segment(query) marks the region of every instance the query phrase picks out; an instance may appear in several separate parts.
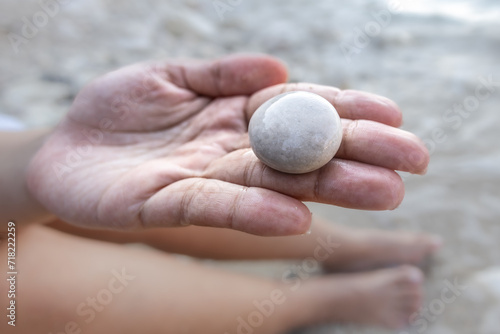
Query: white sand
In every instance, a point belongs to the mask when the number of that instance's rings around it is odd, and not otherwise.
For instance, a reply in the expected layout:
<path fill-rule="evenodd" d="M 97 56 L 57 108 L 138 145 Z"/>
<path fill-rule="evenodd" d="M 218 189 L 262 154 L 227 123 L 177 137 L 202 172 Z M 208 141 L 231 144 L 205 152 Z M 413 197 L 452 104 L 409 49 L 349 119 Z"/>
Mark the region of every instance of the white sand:
<path fill-rule="evenodd" d="M 231 1 L 239 4 L 219 16 L 211 1 L 175 1 L 155 0 L 144 2 L 109 0 L 68 1 L 34 36 L 15 53 L 7 38 L 9 33 L 22 34 L 23 16 L 31 18 L 42 10 L 37 1 L 3 0 L 0 6 L 0 111 L 18 117 L 30 126 L 53 125 L 64 114 L 78 90 L 93 77 L 126 64 L 147 59 L 184 56 L 195 57 L 212 57 L 239 51 L 266 52 L 281 58 L 289 65 L 292 81 L 307 81 L 369 91 L 390 97 L 399 103 L 404 112 L 404 128 L 424 138 L 432 153 L 432 161 L 426 177 L 406 176 L 407 196 L 401 207 L 392 212 L 365 212 L 315 205 L 314 210 L 340 222 L 354 226 L 373 226 L 389 229 L 422 230 L 441 234 L 447 245 L 434 261 L 428 278 L 426 308 L 439 307 L 437 300 L 446 280 L 467 281 L 476 271 L 500 264 L 500 130 L 500 84 L 478 90 L 481 101 L 475 97 L 477 88 L 490 77 L 495 82 L 500 82 L 500 7 L 497 1 L 441 1 L 437 5 L 432 1 L 399 1 L 406 10 L 402 13 L 379 17 L 384 26 L 377 30 L 374 14 L 387 9 L 387 3 L 378 0 L 368 1 Z M 479 298 L 483 290 L 472 283 L 469 289 L 437 314 L 430 315 L 424 329 L 422 321 L 408 329 L 408 333 L 498 333 L 500 316 L 491 316 L 493 301 Z M 387 333 L 383 331 L 346 327 L 314 329 L 306 333 Z M 340 47 L 348 45 L 357 46 L 358 53 L 347 58 Z M 457 112 L 449 108 L 465 103 L 470 111 Z M 366 29 L 373 37 L 356 37 L 355 33 Z"/>

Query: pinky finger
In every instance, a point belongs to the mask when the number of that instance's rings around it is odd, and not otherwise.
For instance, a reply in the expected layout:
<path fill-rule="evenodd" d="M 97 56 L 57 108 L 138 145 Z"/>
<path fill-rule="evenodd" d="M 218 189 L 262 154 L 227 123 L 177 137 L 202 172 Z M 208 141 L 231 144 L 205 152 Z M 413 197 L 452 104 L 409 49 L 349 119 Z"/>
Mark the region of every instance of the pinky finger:
<path fill-rule="evenodd" d="M 176 182 L 162 189 L 145 202 L 140 215 L 143 225 L 148 228 L 153 227 L 169 227 L 193 225 L 227 228 L 262 236 L 283 236 L 301 234 L 307 231 L 311 223 L 311 214 L 308 208 L 301 202 L 293 198 L 271 190 L 254 187 L 247 187 L 213 179 L 191 178 Z"/>

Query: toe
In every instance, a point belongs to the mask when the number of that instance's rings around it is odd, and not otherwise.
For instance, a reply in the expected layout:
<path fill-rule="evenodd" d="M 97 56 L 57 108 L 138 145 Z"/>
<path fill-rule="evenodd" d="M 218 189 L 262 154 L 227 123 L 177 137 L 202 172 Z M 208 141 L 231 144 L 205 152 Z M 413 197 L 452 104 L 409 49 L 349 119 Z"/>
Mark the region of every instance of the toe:
<path fill-rule="evenodd" d="M 408 265 L 402 265 L 397 268 L 396 267 L 397 273 L 397 274 L 395 278 L 399 283 L 408 283 L 412 285 L 420 285 L 423 281 L 424 277 L 422 271 L 418 268 L 414 266 Z"/>
<path fill-rule="evenodd" d="M 442 246 L 442 240 L 438 235 L 420 234 L 409 233 L 402 236 L 400 236 L 399 239 L 401 243 L 401 246 L 406 248 L 406 250 L 401 249 L 405 255 L 405 262 L 408 263 L 417 265 L 423 262 L 425 258 L 434 253 Z"/>

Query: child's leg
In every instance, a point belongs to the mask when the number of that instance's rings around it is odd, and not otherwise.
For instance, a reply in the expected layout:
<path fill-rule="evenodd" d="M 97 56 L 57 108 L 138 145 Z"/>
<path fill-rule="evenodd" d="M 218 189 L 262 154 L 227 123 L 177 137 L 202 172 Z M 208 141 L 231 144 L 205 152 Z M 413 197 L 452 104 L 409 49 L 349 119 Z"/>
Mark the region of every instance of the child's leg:
<path fill-rule="evenodd" d="M 272 281 L 226 273 L 175 259 L 161 252 L 139 249 L 75 237 L 42 226 L 34 226 L 18 232 L 17 249 L 17 263 L 18 269 L 16 299 L 17 310 L 16 327 L 11 329 L 4 320 L 0 322 L 0 333 L 58 333 L 67 331 L 65 326 L 82 328 L 82 333 L 165 333 L 214 333 L 221 334 L 237 325 L 237 317 L 250 313 L 254 307 L 252 302 L 266 299 L 278 285 Z M 276 333 L 288 327 L 287 322 L 294 323 L 289 317 L 289 305 L 283 305 L 261 328 L 263 333 Z M 0 280 L 1 308 L 5 313 L 7 290 L 4 280 Z M 6 250 L 2 243 L 1 256 L 6 259 Z M 78 333 L 74 328 L 69 333 Z"/>
<path fill-rule="evenodd" d="M 367 273 L 329 276 L 301 281 L 297 279 L 283 282 L 247 277 L 218 271 L 188 262 L 181 262 L 159 252 L 135 249 L 71 236 L 40 226 L 33 226 L 18 232 L 16 311 L 16 327 L 10 327 L 5 320 L 0 323 L 0 333 L 57 333 L 61 332 L 106 333 L 184 333 L 229 334 L 241 332 L 266 333 L 281 333 L 294 327 L 321 322 L 340 321 L 377 324 L 394 327 L 404 325 L 410 314 L 418 309 L 422 276 L 417 268 L 406 266 Z M 0 280 L 1 309 L 6 310 L 7 285 L 5 280 Z M 0 245 L 1 255 L 6 256 L 6 242 Z"/>
<path fill-rule="evenodd" d="M 379 267 L 403 264 L 419 264 L 429 255 L 439 248 L 440 242 L 436 237 L 423 233 L 393 232 L 363 229 L 355 229 L 344 226 L 332 224 L 320 219 L 314 219 L 310 235 L 287 237 L 260 237 L 233 230 L 192 226 L 184 228 L 157 229 L 134 233 L 118 232 L 107 232 L 84 230 L 59 223 L 53 226 L 66 232 L 93 238 L 121 243 L 130 242 L 142 242 L 167 252 L 180 253 L 202 258 L 225 259 L 298 259 L 314 256 L 319 248 L 327 249 L 329 256 L 324 258 L 323 263 L 327 269 L 335 271 L 347 271 L 373 269 Z"/>

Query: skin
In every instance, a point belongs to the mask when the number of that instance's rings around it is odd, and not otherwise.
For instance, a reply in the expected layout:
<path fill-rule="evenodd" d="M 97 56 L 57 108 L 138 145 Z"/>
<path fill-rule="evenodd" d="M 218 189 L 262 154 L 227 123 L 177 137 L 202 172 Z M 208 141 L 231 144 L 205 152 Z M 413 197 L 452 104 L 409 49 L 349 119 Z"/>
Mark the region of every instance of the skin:
<path fill-rule="evenodd" d="M 318 239 L 332 236 L 343 245 L 335 255 L 321 262 L 326 269 L 338 272 L 351 272 L 389 266 L 397 267 L 366 272 L 326 276 L 303 281 L 298 289 L 287 295 L 287 302 L 255 330 L 255 334 L 280 333 L 301 326 L 327 322 L 352 322 L 398 328 L 407 324 L 410 316 L 420 306 L 422 274 L 416 266 L 439 247 L 439 241 L 428 235 L 356 231 L 321 222 L 314 222 L 311 236 L 282 237 L 304 233 L 310 228 L 312 215 L 302 201 L 314 201 L 356 209 L 383 210 L 396 208 L 403 198 L 404 186 L 395 169 L 423 175 L 428 164 L 429 154 L 418 137 L 397 128 L 401 125 L 401 112 L 393 102 L 380 96 L 305 83 L 286 84 L 286 68 L 277 59 L 258 55 L 236 55 L 212 61 L 171 61 L 133 65 L 98 78 L 80 92 L 67 115 L 55 129 L 0 135 L 0 156 L 8 157 L 0 167 L 1 221 L 16 220 L 19 267 L 17 302 L 18 326 L 15 330 L 4 322 L 0 323 L 1 333 L 60 332 L 75 316 L 75 307 L 107 286 L 111 268 L 124 268 L 138 279 L 88 325 L 83 330 L 94 333 L 220 333 L 236 331 L 237 317 L 245 317 L 255 310 L 254 301 L 268 298 L 272 290 L 290 291 L 290 283 L 225 273 L 194 263 L 183 263 L 164 253 L 173 252 L 218 259 L 304 259 L 315 255 Z M 344 128 L 342 145 L 334 159 L 320 170 L 302 175 L 283 174 L 264 166 L 248 147 L 247 122 L 257 107 L 270 97 L 291 90 L 304 90 L 320 94 L 333 104 L 342 118 Z M 158 250 L 132 249 L 119 243 L 139 242 L 151 245 Z M 0 254 L 6 258 L 8 244 L 0 239 Z M 1 280 L 0 292 L 4 297 L 8 290 L 7 281 Z M 50 222 L 50 227 L 37 225 Z"/>
<path fill-rule="evenodd" d="M 336 272 L 347 272 L 372 269 L 403 264 L 421 265 L 426 258 L 441 247 L 442 242 L 439 237 L 422 233 L 395 231 L 381 231 L 373 229 L 355 229 L 332 223 L 315 215 L 309 235 L 278 237 L 268 237 L 264 238 L 235 230 L 193 226 L 169 229 L 159 228 L 135 232 L 102 231 L 76 227 L 59 220 L 52 223 L 49 226 L 60 231 L 85 238 L 121 244 L 134 243 L 144 243 L 164 252 L 188 255 L 194 257 L 221 260 L 266 260 L 287 259 L 291 260 L 302 259 L 313 256 L 318 245 L 318 239 L 331 242 L 339 246 L 334 248 L 334 254 L 321 261 L 324 268 Z"/>
<path fill-rule="evenodd" d="M 285 84 L 287 73 L 285 67 L 276 59 L 265 56 L 235 55 L 212 61 L 181 61 L 134 65 L 108 74 L 89 84 L 77 97 L 67 116 L 53 132 L 31 161 L 26 176 L 27 184 L 33 196 L 51 212 L 72 224 L 81 226 L 128 230 L 189 225 L 223 227 L 265 236 L 302 234 L 310 228 L 311 214 L 302 201 L 313 201 L 357 209 L 378 210 L 393 209 L 398 206 L 404 196 L 404 185 L 394 170 L 424 174 L 429 158 L 426 148 L 416 136 L 397 128 L 401 123 L 401 112 L 394 103 L 384 97 L 353 91 L 341 91 L 335 88 L 310 84 Z M 291 175 L 271 170 L 261 163 L 249 148 L 247 129 L 248 120 L 259 105 L 272 96 L 291 90 L 306 90 L 322 95 L 336 107 L 344 123 L 343 143 L 336 157 L 322 169 L 307 174 Z"/>
<path fill-rule="evenodd" d="M 330 257 L 324 258 L 327 252 L 322 252 L 321 256 L 327 265 L 341 271 L 346 270 L 347 260 L 356 264 L 365 250 L 373 254 L 371 259 L 364 257 L 363 270 L 389 262 L 387 251 L 405 251 L 407 255 L 391 256 L 391 268 L 313 277 L 302 269 L 299 277 L 274 280 L 225 272 L 191 261 L 179 260 L 163 252 L 115 244 L 119 239 L 147 243 L 147 233 L 156 232 L 156 242 L 166 244 L 180 236 L 203 241 L 207 249 L 217 248 L 216 242 L 228 242 L 227 247 L 219 249 L 218 258 L 258 258 L 260 246 L 269 248 L 266 257 L 304 258 L 316 256 L 312 248 L 319 245 L 307 236 L 291 243 L 289 237 L 274 240 L 275 248 L 269 247 L 267 240 L 232 230 L 232 235 L 204 235 L 205 227 L 153 230 L 130 233 L 108 232 L 100 237 L 103 241 L 63 233 L 44 226 L 34 225 L 17 228 L 17 269 L 19 273 L 16 284 L 16 327 L 9 326 L 6 321 L 0 322 L 0 332 L 5 333 L 55 333 L 81 331 L 97 334 L 114 332 L 125 333 L 205 333 L 210 334 L 237 333 L 239 317 L 246 319 L 257 310 L 255 303 L 264 303 L 276 289 L 280 295 L 273 311 L 261 325 L 253 328 L 255 334 L 271 334 L 284 333 L 295 328 L 326 323 L 353 323 L 392 328 L 402 328 L 409 323 L 410 316 L 421 306 L 423 274 L 417 267 L 400 264 L 417 262 L 437 250 L 428 235 L 396 233 L 375 236 L 367 240 L 356 240 L 360 234 L 337 231 L 336 225 L 315 223 L 323 239 L 331 233 L 334 240 L 341 240 L 341 245 Z M 129 278 L 126 286 L 115 281 L 110 288 L 113 271 L 124 272 Z M 182 253 L 198 253 L 200 248 L 188 243 L 183 246 L 172 246 Z M 229 241 L 249 242 L 253 238 L 253 247 L 244 251 Z M 6 297 L 8 289 L 7 280 L 0 280 L 0 292 Z M 0 242 L 0 254 L 6 257 L 8 244 Z M 77 228 L 58 222 L 59 227 L 69 228 L 75 234 Z M 7 308 L 8 298 L 1 297 L 0 306 Z M 106 290 L 121 290 L 104 299 Z M 68 323 L 77 323 L 78 328 L 67 329 Z M 93 317 L 87 312 L 92 309 L 96 310 Z M 283 256 L 287 251 L 293 255 Z M 77 311 L 83 302 L 84 308 Z"/>
<path fill-rule="evenodd" d="M 54 215 L 47 211 L 36 199 L 30 192 L 26 185 L 26 168 L 36 152 L 42 145 L 43 141 L 50 132 L 46 129 L 38 129 L 18 133 L 14 132 L 0 133 L 0 156 L 2 156 L 2 162 L 0 165 L 0 218 L 3 223 L 14 219 L 20 224 L 28 224 L 34 222 L 43 223 L 54 219 Z M 0 232 L 0 239 L 5 236 L 6 232 L 3 228 Z"/>

